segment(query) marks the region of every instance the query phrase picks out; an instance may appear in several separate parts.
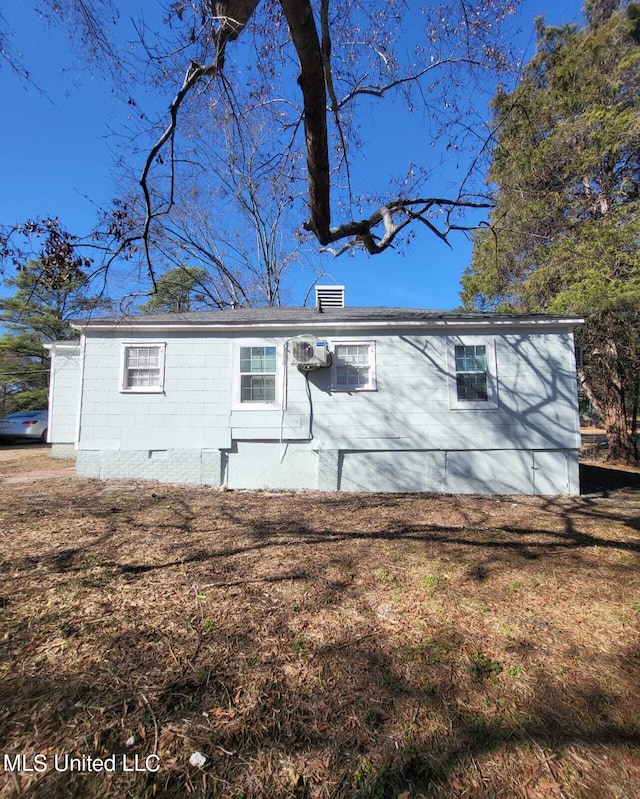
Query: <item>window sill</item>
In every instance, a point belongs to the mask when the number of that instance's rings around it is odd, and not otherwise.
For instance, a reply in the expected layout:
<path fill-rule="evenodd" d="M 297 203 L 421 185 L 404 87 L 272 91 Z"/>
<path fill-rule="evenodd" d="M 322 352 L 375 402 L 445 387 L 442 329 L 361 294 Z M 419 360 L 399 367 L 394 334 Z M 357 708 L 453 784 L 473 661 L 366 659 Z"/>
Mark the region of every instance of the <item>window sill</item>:
<path fill-rule="evenodd" d="M 121 394 L 164 394 L 164 389 L 159 387 L 155 388 L 138 388 L 120 389 L 119 392 Z"/>
<path fill-rule="evenodd" d="M 330 389 L 333 392 L 350 393 L 373 392 L 377 391 L 377 387 L 357 387 L 331 386 Z"/>
<path fill-rule="evenodd" d="M 234 404 L 230 407 L 233 412 L 240 411 L 282 411 L 282 406 L 274 403 L 261 403 L 257 402 L 253 403 Z"/>
<path fill-rule="evenodd" d="M 490 400 L 486 401 L 457 401 L 450 404 L 450 410 L 498 410 L 499 408 L 498 404 L 493 401 Z"/>

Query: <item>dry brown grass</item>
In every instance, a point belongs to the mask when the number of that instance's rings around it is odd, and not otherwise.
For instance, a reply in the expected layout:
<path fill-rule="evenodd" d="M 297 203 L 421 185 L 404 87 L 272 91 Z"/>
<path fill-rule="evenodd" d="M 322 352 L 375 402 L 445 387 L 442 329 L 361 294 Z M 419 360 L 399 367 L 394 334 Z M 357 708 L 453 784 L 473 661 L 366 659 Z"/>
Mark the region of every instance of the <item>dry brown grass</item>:
<path fill-rule="evenodd" d="M 6 773 L 0 768 L 0 794 L 9 797 L 354 797 L 598 797 L 640 796 L 640 716 L 639 675 L 640 583 L 638 579 L 640 495 L 637 489 L 617 489 L 577 499 L 456 497 L 220 492 L 199 488 L 99 482 L 63 476 L 44 479 L 8 460 L 0 463 L 1 515 L 0 754 L 159 754 L 159 774 Z M 203 770 L 190 765 L 188 757 L 197 749 L 209 758 Z M 65 469 L 42 457 L 39 468 Z"/>

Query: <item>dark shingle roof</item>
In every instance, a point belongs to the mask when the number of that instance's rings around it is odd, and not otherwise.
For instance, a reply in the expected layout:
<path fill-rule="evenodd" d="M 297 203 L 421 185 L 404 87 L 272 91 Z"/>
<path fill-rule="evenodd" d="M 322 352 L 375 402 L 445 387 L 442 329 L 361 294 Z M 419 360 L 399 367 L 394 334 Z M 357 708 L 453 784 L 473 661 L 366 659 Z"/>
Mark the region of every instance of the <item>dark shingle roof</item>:
<path fill-rule="evenodd" d="M 127 327 L 131 325 L 142 326 L 206 325 L 243 326 L 268 323 L 273 324 L 325 323 L 333 321 L 342 323 L 370 321 L 375 322 L 455 322 L 486 322 L 491 321 L 502 322 L 547 321 L 580 322 L 580 318 L 545 314 L 532 314 L 456 311 L 379 307 L 350 307 L 326 309 L 321 313 L 315 308 L 291 307 L 267 307 L 263 308 L 243 308 L 227 310 L 168 313 L 75 320 L 73 325 L 81 328 L 96 326 Z"/>

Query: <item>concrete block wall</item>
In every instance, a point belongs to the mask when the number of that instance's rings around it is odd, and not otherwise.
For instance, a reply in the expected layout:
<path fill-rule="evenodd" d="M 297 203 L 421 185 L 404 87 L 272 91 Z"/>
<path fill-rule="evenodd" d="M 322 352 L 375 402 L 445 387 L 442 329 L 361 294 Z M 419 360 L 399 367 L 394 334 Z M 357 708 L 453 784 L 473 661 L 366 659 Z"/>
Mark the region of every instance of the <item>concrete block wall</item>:
<path fill-rule="evenodd" d="M 300 442 L 242 442 L 230 450 L 102 451 L 79 450 L 77 461 L 78 476 L 103 479 L 141 479 L 174 484 L 199 484 L 247 489 L 300 490 L 473 494 L 562 494 L 575 495 L 579 493 L 578 470 L 578 452 L 573 450 L 539 451 L 510 450 L 496 451 L 315 451 Z"/>
<path fill-rule="evenodd" d="M 157 450 L 145 451 L 123 450 L 79 450 L 77 454 L 76 469 L 78 476 L 90 478 L 107 479 L 138 479 L 177 484 L 202 484 L 220 487 L 222 478 L 221 465 L 221 454 L 219 450 Z"/>
<path fill-rule="evenodd" d="M 74 443 L 69 444 L 53 443 L 50 452 L 51 457 L 57 459 L 76 459 L 76 451 Z"/>
<path fill-rule="evenodd" d="M 226 453 L 226 485 L 233 489 L 243 488 L 250 489 L 276 488 L 293 490 L 298 489 L 318 489 L 318 453 L 312 450 L 307 443 L 286 440 L 281 443 L 273 441 L 243 441 L 235 442 L 234 448 Z"/>
<path fill-rule="evenodd" d="M 538 452 L 526 450 L 454 451 L 393 451 L 341 452 L 336 487 L 340 491 L 415 492 L 459 494 L 528 494 L 551 495 L 564 494 L 575 495 L 579 494 L 578 451 L 560 450 Z"/>

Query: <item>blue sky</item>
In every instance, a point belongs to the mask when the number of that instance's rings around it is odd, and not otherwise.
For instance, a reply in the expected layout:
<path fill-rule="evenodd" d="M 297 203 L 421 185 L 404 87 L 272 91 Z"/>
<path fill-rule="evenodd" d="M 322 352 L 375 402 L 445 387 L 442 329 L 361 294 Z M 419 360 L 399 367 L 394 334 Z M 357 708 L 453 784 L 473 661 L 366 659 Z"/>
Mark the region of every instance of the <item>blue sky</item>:
<path fill-rule="evenodd" d="M 0 66 L 0 92 L 7 114 L 0 130 L 0 224 L 10 224 L 38 216 L 56 215 L 69 230 L 78 234 L 90 229 L 98 206 L 107 204 L 119 191 L 111 170 L 118 137 L 132 109 L 117 98 L 107 81 L 89 69 L 79 71 L 70 51 L 69 38 L 60 27 L 50 26 L 33 12 L 34 0 L 13 0 L 1 9 L 8 29 L 14 32 L 10 42 L 44 93 L 20 81 L 6 65 Z M 458 304 L 459 277 L 470 259 L 471 245 L 462 234 L 452 239 L 452 250 L 423 230 L 404 254 L 390 250 L 378 256 L 339 257 L 319 256 L 313 262 L 347 287 L 347 302 L 351 305 L 382 305 L 408 307 L 451 308 Z M 549 24 L 581 21 L 580 3 L 573 0 L 526 0 L 513 24 L 515 38 L 521 48 L 533 44 L 532 20 L 542 13 Z M 394 115 L 376 116 L 375 124 L 366 134 L 375 154 L 402 145 Z M 292 304 L 301 304 L 311 277 L 307 274 L 292 279 L 288 300 Z M 442 189 L 456 175 L 442 171 Z M 170 94 L 159 100 L 158 109 L 169 104 Z M 156 6 L 152 0 L 147 0 L 147 7 Z"/>

